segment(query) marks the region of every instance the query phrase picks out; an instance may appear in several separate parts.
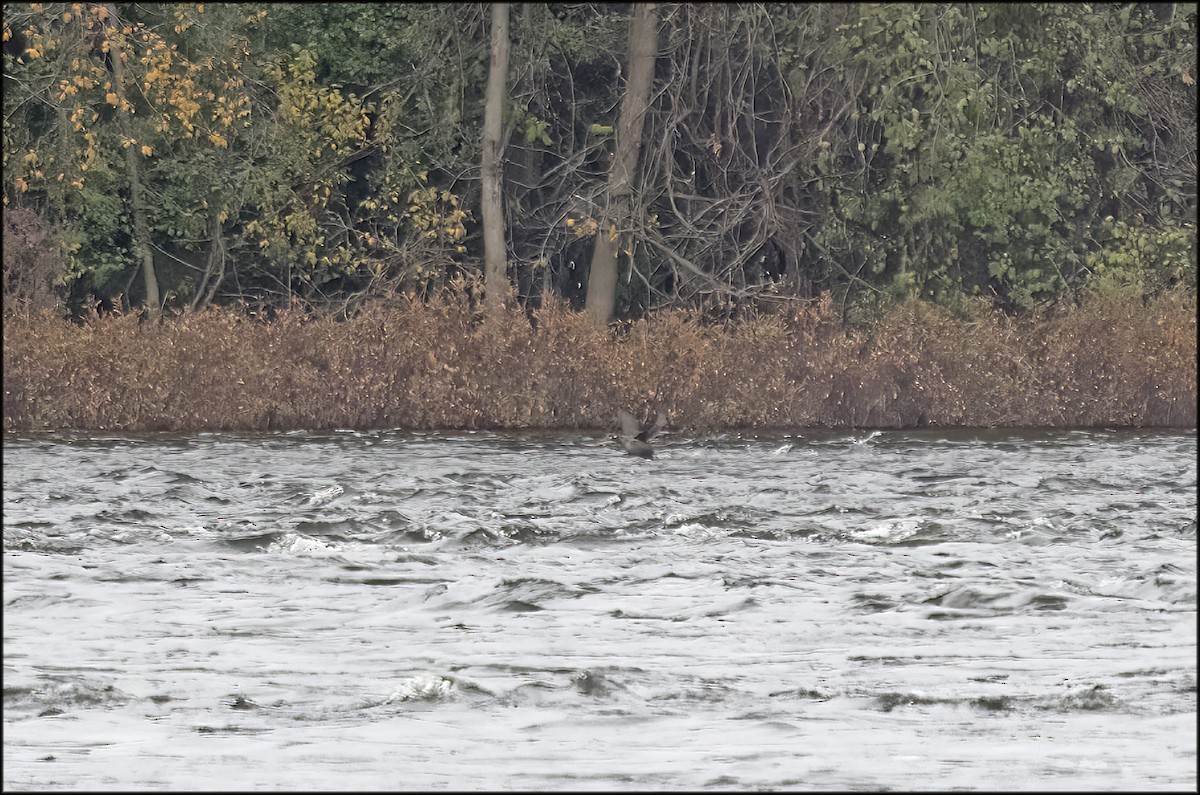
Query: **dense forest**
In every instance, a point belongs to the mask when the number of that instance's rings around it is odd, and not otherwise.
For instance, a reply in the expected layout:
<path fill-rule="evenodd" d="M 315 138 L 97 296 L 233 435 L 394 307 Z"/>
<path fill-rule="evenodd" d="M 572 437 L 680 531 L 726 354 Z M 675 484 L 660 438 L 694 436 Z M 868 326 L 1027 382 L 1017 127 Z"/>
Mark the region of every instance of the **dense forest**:
<path fill-rule="evenodd" d="M 726 317 L 830 293 L 846 315 L 916 296 L 950 307 L 979 295 L 1012 314 L 1098 291 L 1129 289 L 1150 297 L 1176 285 L 1196 287 L 1196 4 L 1122 4 L 389 4 L 5 3 L 4 8 L 4 292 L 7 307 L 52 303 L 80 317 L 98 307 L 307 306 L 349 311 L 375 296 L 429 297 L 453 286 L 533 309 L 554 294 L 599 323 L 681 306 Z"/>

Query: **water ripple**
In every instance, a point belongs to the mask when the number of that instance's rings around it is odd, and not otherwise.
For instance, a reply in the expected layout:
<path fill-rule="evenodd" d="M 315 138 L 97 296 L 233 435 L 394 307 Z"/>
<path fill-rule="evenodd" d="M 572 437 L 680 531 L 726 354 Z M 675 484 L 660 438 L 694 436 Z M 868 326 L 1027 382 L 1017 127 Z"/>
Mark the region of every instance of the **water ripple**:
<path fill-rule="evenodd" d="M 405 759 L 405 787 L 918 789 L 1002 781 L 1015 789 L 1195 788 L 1196 434 L 1113 432 L 1002 432 L 821 432 L 666 436 L 653 462 L 625 456 L 606 435 L 362 432 L 122 437 L 61 434 L 4 441 L 5 787 L 224 788 L 232 765 L 245 788 L 395 788 L 395 759 Z"/>

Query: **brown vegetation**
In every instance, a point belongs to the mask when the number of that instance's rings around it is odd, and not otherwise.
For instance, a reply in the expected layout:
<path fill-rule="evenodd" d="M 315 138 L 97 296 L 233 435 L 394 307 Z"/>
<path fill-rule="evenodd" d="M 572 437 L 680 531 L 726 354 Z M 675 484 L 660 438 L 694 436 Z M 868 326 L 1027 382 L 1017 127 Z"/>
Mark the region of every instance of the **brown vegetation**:
<path fill-rule="evenodd" d="M 3 334 L 5 431 L 50 429 L 195 431 L 310 428 L 602 428 L 611 426 L 616 408 L 665 411 L 675 427 L 695 431 L 737 427 L 1154 426 L 1195 427 L 1197 414 L 1196 297 L 1180 290 L 1145 301 L 1139 296 L 1093 297 L 1075 309 L 1048 310 L 1014 319 L 981 304 L 958 314 L 915 300 L 897 306 L 866 328 L 845 327 L 828 298 L 782 313 L 718 327 L 682 311 L 661 311 L 614 332 L 593 329 L 584 315 L 555 302 L 537 312 L 535 327 L 515 308 L 485 322 L 465 297 L 377 304 L 344 321 L 296 310 L 282 311 L 268 323 L 224 308 L 193 311 L 159 319 L 127 313 L 73 325 L 46 311 L 20 310 L 5 319 Z"/>

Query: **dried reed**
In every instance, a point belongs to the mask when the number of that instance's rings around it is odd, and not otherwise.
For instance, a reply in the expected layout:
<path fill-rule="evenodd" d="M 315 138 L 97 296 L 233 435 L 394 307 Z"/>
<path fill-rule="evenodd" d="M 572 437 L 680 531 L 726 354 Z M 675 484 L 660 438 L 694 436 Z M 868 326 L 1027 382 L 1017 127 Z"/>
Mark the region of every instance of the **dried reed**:
<path fill-rule="evenodd" d="M 866 329 L 843 326 L 829 300 L 725 326 L 707 324 L 696 314 L 667 310 L 608 333 L 591 329 L 584 316 L 555 301 L 538 310 L 534 329 L 519 309 L 484 322 L 464 297 L 370 305 L 346 321 L 290 309 L 265 322 L 225 308 L 194 311 L 156 321 L 130 314 L 71 324 L 43 311 L 21 311 L 4 320 L 4 430 L 68 429 L 139 431 L 371 428 L 605 428 L 618 406 L 641 412 L 662 409 L 678 428 L 697 431 L 729 428 L 1019 426 L 1062 427 L 1119 426 L 1195 427 L 1197 414 L 1196 297 L 1179 290 L 1145 302 L 1140 297 L 1096 296 L 1079 306 L 1012 319 L 982 304 L 958 314 L 918 301 L 898 305 Z"/>

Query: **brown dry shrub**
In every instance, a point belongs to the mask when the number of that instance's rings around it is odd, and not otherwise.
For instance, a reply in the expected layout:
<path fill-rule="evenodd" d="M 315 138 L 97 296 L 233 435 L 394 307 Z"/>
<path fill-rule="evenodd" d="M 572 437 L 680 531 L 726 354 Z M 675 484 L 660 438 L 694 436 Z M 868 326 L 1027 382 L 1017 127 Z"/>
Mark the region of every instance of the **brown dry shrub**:
<path fill-rule="evenodd" d="M 598 331 L 563 302 L 547 301 L 531 322 L 519 309 L 485 319 L 465 295 L 373 303 L 345 321 L 296 309 L 283 310 L 268 323 L 225 308 L 188 312 L 176 317 L 104 316 L 76 326 L 46 312 L 18 312 L 4 322 L 4 429 L 57 428 L 176 431 L 311 428 L 607 428 L 618 406 L 644 416 L 663 409 L 676 427 L 695 431 L 739 427 L 826 427 L 1196 425 L 1196 298 L 1179 290 L 1149 302 L 1112 296 L 1090 300 L 1082 306 L 1014 320 L 981 303 L 965 317 L 919 301 L 896 306 L 870 329 L 845 327 L 827 297 L 782 314 L 749 319 L 724 327 L 707 324 L 696 313 L 664 311 L 615 331 Z"/>
<path fill-rule="evenodd" d="M 609 424 L 616 396 L 614 349 L 607 333 L 594 328 L 583 313 L 572 311 L 566 301 L 558 299 L 545 299 L 541 308 L 536 311 L 537 331 L 533 335 L 534 361 L 526 369 L 529 373 L 530 391 L 534 396 L 542 423 L 537 427 L 566 428 L 602 427 Z"/>
<path fill-rule="evenodd" d="M 880 427 L 945 426 L 986 426 L 1019 423 L 1026 409 L 1024 379 L 1029 376 L 1020 348 L 1020 337 L 1009 318 L 981 301 L 971 306 L 968 318 L 962 318 L 941 307 L 918 301 L 909 301 L 890 310 L 875 329 L 869 353 L 860 361 L 861 377 L 871 385 L 858 402 L 860 414 L 852 415 L 853 424 Z"/>
<path fill-rule="evenodd" d="M 1088 297 L 1078 309 L 1050 311 L 1032 321 L 1034 328 L 1027 337 L 1036 344 L 1037 370 L 1041 374 L 1038 404 L 1048 409 L 1037 424 L 1073 426 L 1150 426 L 1195 425 L 1197 413 L 1196 348 L 1196 298 L 1179 288 L 1144 301 L 1140 295 L 1115 293 Z"/>

